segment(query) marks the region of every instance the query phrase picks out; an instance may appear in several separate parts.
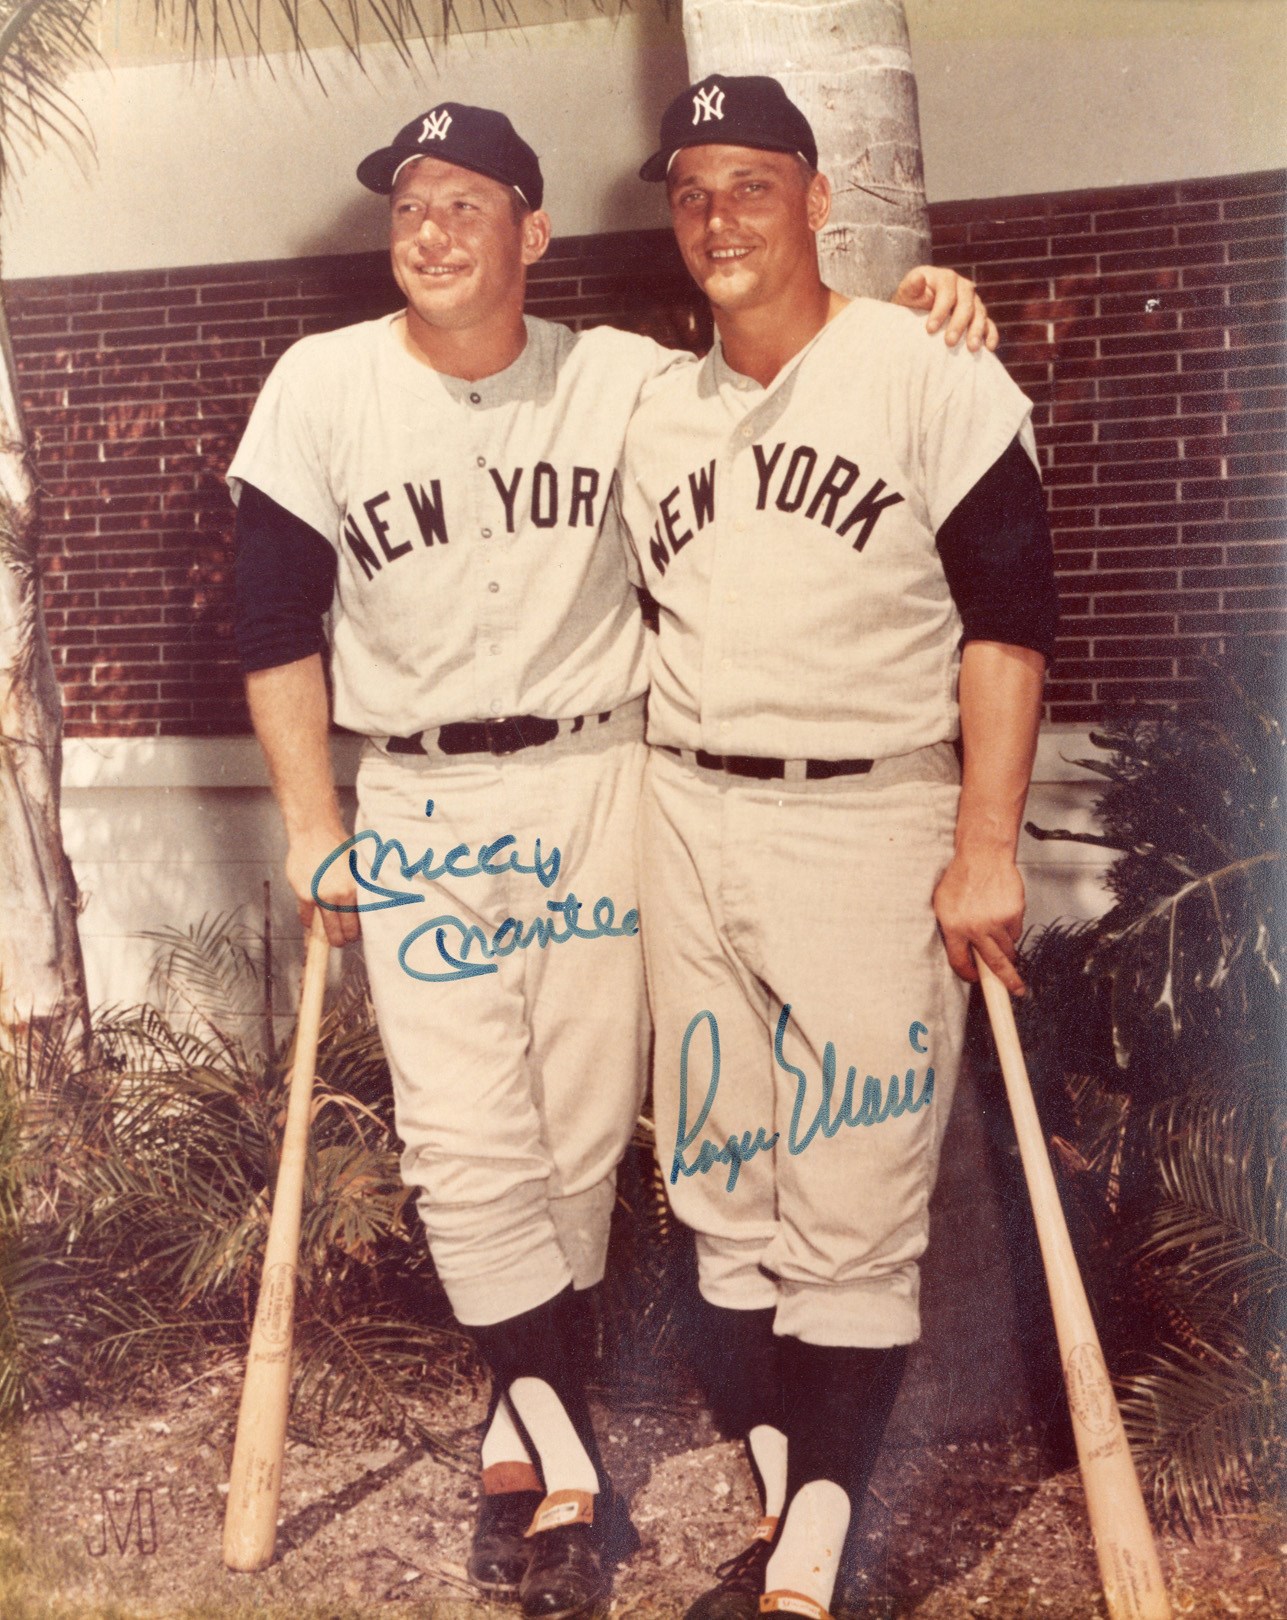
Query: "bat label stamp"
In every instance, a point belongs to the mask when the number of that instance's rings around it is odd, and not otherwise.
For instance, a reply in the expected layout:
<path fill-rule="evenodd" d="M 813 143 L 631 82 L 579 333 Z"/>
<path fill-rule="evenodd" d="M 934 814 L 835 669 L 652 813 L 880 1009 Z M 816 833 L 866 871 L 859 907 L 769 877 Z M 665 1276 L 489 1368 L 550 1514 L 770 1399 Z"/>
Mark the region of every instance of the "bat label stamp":
<path fill-rule="evenodd" d="M 1107 1369 L 1099 1348 L 1089 1342 L 1074 1346 L 1067 1359 L 1064 1372 L 1070 1408 L 1075 1418 L 1092 1434 L 1105 1435 L 1111 1433 L 1115 1425 L 1115 1402 Z"/>
<path fill-rule="evenodd" d="M 256 1313 L 256 1324 L 265 1339 L 276 1345 L 285 1345 L 290 1339 L 293 1312 L 295 1268 L 288 1263 L 280 1263 L 269 1268 L 264 1277 Z"/>

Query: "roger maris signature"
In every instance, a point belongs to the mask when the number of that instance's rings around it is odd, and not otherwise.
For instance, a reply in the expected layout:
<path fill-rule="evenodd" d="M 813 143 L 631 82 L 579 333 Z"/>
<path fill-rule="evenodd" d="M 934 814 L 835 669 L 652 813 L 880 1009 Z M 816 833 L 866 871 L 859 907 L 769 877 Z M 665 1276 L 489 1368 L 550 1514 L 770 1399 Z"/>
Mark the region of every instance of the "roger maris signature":
<path fill-rule="evenodd" d="M 513 834 L 504 834 L 476 848 L 462 842 L 440 854 L 430 847 L 411 857 L 400 840 L 383 838 L 378 832 L 364 828 L 336 847 L 315 870 L 311 884 L 312 899 L 325 910 L 361 913 L 425 903 L 429 896 L 423 889 L 402 886 L 421 878 L 431 883 L 446 877 L 500 876 L 507 872 L 533 877 L 547 890 L 558 880 L 563 855 L 557 846 L 544 851 L 540 837 L 535 838 L 530 860 L 523 860 Z M 510 915 L 491 931 L 451 914 L 439 914 L 420 923 L 403 938 L 398 953 L 399 964 L 410 977 L 426 983 L 447 983 L 498 972 L 497 960 L 522 950 L 583 940 L 633 936 L 639 932 L 638 911 L 629 907 L 617 921 L 615 901 L 603 895 L 589 906 L 592 927 L 581 921 L 587 905 L 570 889 L 562 898 L 545 901 L 546 915 L 525 922 Z M 356 904 L 337 904 L 321 897 L 318 887 L 335 864 L 344 860 L 360 894 Z M 433 814 L 433 800 L 427 802 L 425 816 Z M 359 851 L 367 866 L 363 871 Z"/>
<path fill-rule="evenodd" d="M 820 1131 L 824 1138 L 833 1138 L 842 1127 L 874 1127 L 889 1119 L 918 1112 L 933 1100 L 934 1068 L 928 1065 L 918 1094 L 916 1068 L 909 1068 L 904 1076 L 892 1075 L 887 1084 L 868 1073 L 862 1084 L 861 1100 L 855 1105 L 856 1068 L 849 1066 L 837 1109 L 833 1113 L 837 1076 L 837 1059 L 834 1044 L 827 1040 L 823 1055 L 820 1098 L 810 1124 L 802 1128 L 809 1083 L 804 1070 L 786 1059 L 783 1042 L 790 1024 L 791 1006 L 785 1003 L 778 1020 L 773 1043 L 774 1065 L 795 1079 L 795 1094 L 787 1135 L 787 1151 L 794 1156 L 803 1152 Z M 703 1009 L 691 1019 L 681 1043 L 678 1123 L 669 1180 L 673 1186 L 680 1177 L 707 1173 L 718 1164 L 729 1167 L 725 1191 L 734 1191 L 742 1164 L 779 1143 L 781 1133 L 761 1126 L 730 1134 L 723 1143 L 703 1138 L 692 1163 L 684 1158 L 701 1134 L 716 1099 L 720 1077 L 719 1025 L 713 1012 Z M 693 1038 L 704 1023 L 709 1031 L 710 1067 L 705 1098 L 693 1126 L 688 1125 L 689 1059 Z M 915 1020 L 907 1030 L 912 1051 L 922 1055 L 929 1050 L 921 1038 L 930 1035 L 926 1024 Z"/>

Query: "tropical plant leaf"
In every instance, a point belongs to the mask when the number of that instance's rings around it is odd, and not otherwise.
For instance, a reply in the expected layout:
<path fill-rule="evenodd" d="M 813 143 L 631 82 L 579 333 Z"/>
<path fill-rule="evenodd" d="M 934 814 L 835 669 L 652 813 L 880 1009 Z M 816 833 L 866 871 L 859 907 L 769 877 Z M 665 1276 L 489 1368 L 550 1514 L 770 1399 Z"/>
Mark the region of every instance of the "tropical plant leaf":
<path fill-rule="evenodd" d="M 294 1422 L 315 1432 L 323 1432 L 328 1419 L 336 1416 L 357 1419 L 384 1433 L 413 1432 L 441 1455 L 460 1461 L 460 1448 L 455 1438 L 427 1427 L 415 1408 L 429 1397 L 456 1391 L 467 1375 L 470 1349 L 463 1335 L 424 1323 L 390 1320 L 374 1314 L 350 1311 L 338 1316 L 317 1317 L 310 1307 L 301 1322 L 297 1353 L 297 1375 L 292 1408 Z"/>
<path fill-rule="evenodd" d="M 77 106 L 62 86 L 75 69 L 91 64 L 98 56 L 89 24 L 95 8 L 87 0 L 0 0 L 0 194 L 13 174 L 20 174 L 26 157 L 52 143 L 73 150 L 92 150 L 92 135 Z"/>
<path fill-rule="evenodd" d="M 1159 1189 L 1139 1250 L 1142 1264 L 1170 1273 L 1172 1292 L 1182 1293 L 1187 1311 L 1207 1332 L 1224 1331 L 1244 1343 L 1287 1343 L 1287 1195 L 1283 1183 L 1284 1110 L 1281 1099 L 1274 1103 L 1245 1092 L 1231 1097 L 1185 1096 L 1155 1111 L 1148 1124 L 1147 1139 Z"/>
<path fill-rule="evenodd" d="M 1270 1494 L 1281 1475 L 1283 1460 L 1282 1418 L 1287 1387 L 1281 1353 L 1272 1367 L 1258 1366 L 1230 1345 L 1206 1343 L 1191 1347 L 1165 1346 L 1153 1369 L 1126 1380 L 1121 1405 L 1129 1439 L 1153 1481 L 1154 1500 L 1161 1516 L 1178 1519 L 1191 1531 L 1211 1526 L 1214 1519 L 1251 1497 Z"/>
<path fill-rule="evenodd" d="M 1118 1064 L 1125 1069 L 1139 1044 L 1178 1039 L 1184 1034 L 1200 1035 L 1204 1044 L 1223 1037 L 1230 1049 L 1238 1048 L 1240 1030 L 1255 1029 L 1280 1006 L 1287 967 L 1287 895 L 1284 891 L 1284 855 L 1274 850 L 1249 856 L 1189 881 L 1134 916 L 1120 908 L 1101 923 L 1085 972 L 1111 981 L 1114 1043 Z"/>

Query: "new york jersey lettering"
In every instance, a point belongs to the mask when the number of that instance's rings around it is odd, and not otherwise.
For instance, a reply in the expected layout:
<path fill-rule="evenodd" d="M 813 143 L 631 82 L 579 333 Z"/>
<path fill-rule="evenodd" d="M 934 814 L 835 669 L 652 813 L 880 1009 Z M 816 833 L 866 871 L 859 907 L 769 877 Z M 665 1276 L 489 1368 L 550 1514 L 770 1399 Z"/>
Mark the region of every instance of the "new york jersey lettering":
<path fill-rule="evenodd" d="M 417 548 L 449 544 L 448 509 L 440 479 L 434 478 L 424 483 L 407 482 L 355 502 L 344 516 L 340 536 L 368 579 Z M 494 525 L 512 535 L 528 525 L 537 530 L 549 530 L 560 526 L 597 528 L 602 514 L 599 496 L 602 479 L 598 468 L 576 465 L 562 470 L 543 460 L 532 467 L 489 468 L 491 489 L 486 493 L 496 509 L 486 514 Z M 703 498 L 709 507 L 709 491 Z"/>
<path fill-rule="evenodd" d="M 798 515 L 849 540 L 853 550 L 862 553 L 885 510 L 904 502 L 905 497 L 879 477 L 865 481 L 858 463 L 838 454 L 828 457 L 807 443 L 792 446 L 779 442 L 771 446 L 751 444 L 757 486 L 756 511 Z M 714 519 L 716 506 L 716 460 L 691 472 L 655 504 L 659 515 L 648 538 L 648 555 L 661 575 L 688 542 Z M 861 491 L 850 504 L 856 488 Z"/>

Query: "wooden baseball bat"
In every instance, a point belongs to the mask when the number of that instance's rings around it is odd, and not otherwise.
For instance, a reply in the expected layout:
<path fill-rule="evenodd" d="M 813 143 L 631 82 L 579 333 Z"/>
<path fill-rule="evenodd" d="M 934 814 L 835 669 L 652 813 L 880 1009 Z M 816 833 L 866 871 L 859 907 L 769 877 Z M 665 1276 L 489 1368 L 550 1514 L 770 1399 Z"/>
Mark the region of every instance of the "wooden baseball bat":
<path fill-rule="evenodd" d="M 329 949 L 320 911 L 316 909 L 308 943 L 282 1147 L 238 1419 L 223 1534 L 223 1559 L 229 1570 L 248 1572 L 263 1569 L 273 1557 L 282 1478 L 290 1383 L 294 1309 L 303 1188 L 315 1066 Z"/>
<path fill-rule="evenodd" d="M 1140 1485 L 1069 1236 L 1017 1032 L 1009 992 L 976 953 L 975 959 L 1000 1061 L 1035 1220 L 1049 1290 L 1083 1484 L 1104 1593 L 1111 1620 L 1171 1620 L 1171 1610 Z"/>

